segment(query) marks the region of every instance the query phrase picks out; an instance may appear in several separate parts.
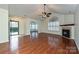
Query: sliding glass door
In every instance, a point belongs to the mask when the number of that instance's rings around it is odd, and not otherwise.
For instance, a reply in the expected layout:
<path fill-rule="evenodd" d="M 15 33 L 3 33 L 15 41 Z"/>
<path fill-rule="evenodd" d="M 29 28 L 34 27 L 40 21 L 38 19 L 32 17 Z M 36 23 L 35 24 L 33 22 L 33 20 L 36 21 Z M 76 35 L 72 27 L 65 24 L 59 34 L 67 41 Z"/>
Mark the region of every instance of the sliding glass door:
<path fill-rule="evenodd" d="M 19 21 L 12 21 L 11 19 L 10 24 L 10 36 L 15 35 L 19 35 Z"/>

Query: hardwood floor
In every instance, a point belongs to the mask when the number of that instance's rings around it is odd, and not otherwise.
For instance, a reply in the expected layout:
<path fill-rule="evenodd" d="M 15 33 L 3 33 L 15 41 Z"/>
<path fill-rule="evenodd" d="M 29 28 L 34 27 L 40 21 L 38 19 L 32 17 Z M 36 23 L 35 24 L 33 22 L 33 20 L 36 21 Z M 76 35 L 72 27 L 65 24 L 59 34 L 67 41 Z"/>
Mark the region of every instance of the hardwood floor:
<path fill-rule="evenodd" d="M 10 42 L 6 43 L 4 43 L 0 44 L 0 53 L 3 54 L 77 54 L 78 52 L 76 45 L 74 41 L 75 40 L 65 38 L 61 36 L 53 34 L 42 33 L 38 34 L 33 33 L 30 37 L 30 35 L 21 37 L 15 36 L 10 37 Z"/>

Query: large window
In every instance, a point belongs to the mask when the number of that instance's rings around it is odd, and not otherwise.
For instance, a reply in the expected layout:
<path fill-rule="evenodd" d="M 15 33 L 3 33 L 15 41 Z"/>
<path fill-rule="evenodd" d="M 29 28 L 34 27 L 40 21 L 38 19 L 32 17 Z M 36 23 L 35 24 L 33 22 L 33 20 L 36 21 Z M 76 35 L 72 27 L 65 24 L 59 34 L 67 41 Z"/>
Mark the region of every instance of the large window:
<path fill-rule="evenodd" d="M 48 30 L 51 31 L 59 31 L 59 21 L 55 20 L 57 21 L 53 20 L 51 21 L 49 21 L 48 26 Z"/>

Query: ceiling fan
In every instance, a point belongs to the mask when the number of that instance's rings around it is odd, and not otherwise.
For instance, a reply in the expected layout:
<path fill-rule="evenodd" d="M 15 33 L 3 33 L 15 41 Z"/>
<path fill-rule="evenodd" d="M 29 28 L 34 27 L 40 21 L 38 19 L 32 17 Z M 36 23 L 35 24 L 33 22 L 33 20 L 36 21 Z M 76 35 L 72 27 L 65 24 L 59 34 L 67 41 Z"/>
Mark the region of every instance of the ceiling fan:
<path fill-rule="evenodd" d="M 44 9 L 43 7 L 44 11 L 42 13 L 42 18 L 51 17 L 49 16 L 53 13 L 47 12 L 46 11 L 46 4 L 44 4 Z"/>

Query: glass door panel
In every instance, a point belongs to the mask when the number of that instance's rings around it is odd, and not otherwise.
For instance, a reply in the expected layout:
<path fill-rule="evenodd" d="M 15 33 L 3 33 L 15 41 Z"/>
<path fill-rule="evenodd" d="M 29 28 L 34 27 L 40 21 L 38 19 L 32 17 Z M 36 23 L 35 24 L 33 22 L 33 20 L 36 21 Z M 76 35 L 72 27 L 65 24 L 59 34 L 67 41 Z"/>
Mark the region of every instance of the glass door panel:
<path fill-rule="evenodd" d="M 10 35 L 19 35 L 19 22 L 17 21 L 10 21 Z"/>

